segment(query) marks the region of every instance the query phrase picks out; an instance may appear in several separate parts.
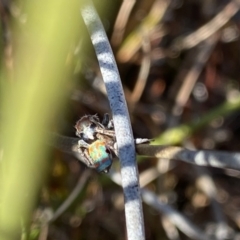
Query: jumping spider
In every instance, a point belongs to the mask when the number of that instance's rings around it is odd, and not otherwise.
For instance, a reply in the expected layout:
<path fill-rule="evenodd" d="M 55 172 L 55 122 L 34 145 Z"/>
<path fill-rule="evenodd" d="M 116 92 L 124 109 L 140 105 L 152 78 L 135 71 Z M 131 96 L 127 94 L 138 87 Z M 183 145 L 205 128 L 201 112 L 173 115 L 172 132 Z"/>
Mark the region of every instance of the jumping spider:
<path fill-rule="evenodd" d="M 84 162 L 88 167 L 96 169 L 99 172 L 103 172 L 107 173 L 111 167 L 113 159 L 113 155 L 118 156 L 118 152 L 117 150 L 115 133 L 114 128 L 113 121 L 109 119 L 109 114 L 105 113 L 102 121 L 100 124 L 99 118 L 95 115 L 88 115 L 84 116 L 79 120 L 77 122 L 75 126 L 76 130 L 76 134 L 80 139 L 78 142 L 78 150 L 81 155 L 81 157 Z M 149 139 L 135 139 L 135 144 L 146 143 L 150 143 Z"/>

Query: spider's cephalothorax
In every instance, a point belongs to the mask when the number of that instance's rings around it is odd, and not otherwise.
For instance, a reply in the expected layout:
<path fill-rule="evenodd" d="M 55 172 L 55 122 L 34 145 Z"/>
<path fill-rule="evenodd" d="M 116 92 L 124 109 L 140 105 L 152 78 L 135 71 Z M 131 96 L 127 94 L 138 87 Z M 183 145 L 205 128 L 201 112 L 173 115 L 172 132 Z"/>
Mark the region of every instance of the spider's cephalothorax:
<path fill-rule="evenodd" d="M 82 139 L 87 142 L 91 142 L 94 141 L 99 138 L 96 134 L 100 134 L 105 135 L 111 137 L 115 137 L 114 129 L 112 120 L 109 120 L 109 115 L 104 113 L 104 117 L 102 123 L 100 123 L 99 118 L 95 115 L 88 115 L 84 116 L 79 120 L 77 122 L 75 126 L 76 130 L 76 135 Z"/>
<path fill-rule="evenodd" d="M 104 116 L 103 120 L 100 124 L 99 118 L 95 115 L 87 115 L 78 120 L 75 126 L 76 130 L 76 134 L 80 139 L 78 142 L 78 150 L 80 154 L 82 159 L 88 167 L 94 168 L 99 172 L 103 172 L 107 173 L 112 165 L 112 161 L 113 155 L 119 156 L 116 145 L 116 140 L 114 128 L 113 121 L 109 119 L 109 115 L 106 113 Z M 135 143 L 137 144 L 146 143 L 150 143 L 149 139 L 135 139 Z"/>

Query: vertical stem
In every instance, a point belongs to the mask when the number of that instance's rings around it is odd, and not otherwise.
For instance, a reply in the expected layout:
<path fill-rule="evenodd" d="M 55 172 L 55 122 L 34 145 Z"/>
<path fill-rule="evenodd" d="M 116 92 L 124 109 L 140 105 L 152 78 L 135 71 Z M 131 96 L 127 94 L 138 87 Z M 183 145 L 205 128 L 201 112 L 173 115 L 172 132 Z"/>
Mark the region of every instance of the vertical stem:
<path fill-rule="evenodd" d="M 142 208 L 142 204 L 139 187 L 138 170 L 136 164 L 136 157 L 134 141 L 126 103 L 119 74 L 113 53 L 101 21 L 90 0 L 88 3 L 81 8 L 81 13 L 88 30 L 99 62 L 100 68 L 106 87 L 109 101 L 112 112 L 116 135 L 116 138 L 119 151 L 119 157 L 121 165 L 122 184 L 125 200 L 125 211 L 128 240 L 141 240 L 145 239 Z"/>

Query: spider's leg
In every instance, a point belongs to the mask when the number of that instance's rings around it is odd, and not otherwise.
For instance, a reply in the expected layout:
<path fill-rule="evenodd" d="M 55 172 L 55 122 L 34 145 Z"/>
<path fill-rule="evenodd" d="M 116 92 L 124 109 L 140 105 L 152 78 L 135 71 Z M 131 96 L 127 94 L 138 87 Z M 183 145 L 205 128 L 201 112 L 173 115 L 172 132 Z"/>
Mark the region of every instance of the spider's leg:
<path fill-rule="evenodd" d="M 87 149 L 89 148 L 89 144 L 84 141 L 85 140 L 80 139 L 78 142 L 78 151 L 80 154 L 82 160 L 88 167 L 93 168 L 94 168 L 94 164 L 93 161 L 89 155 L 88 151 Z M 81 149 L 84 148 L 84 150 Z"/>
<path fill-rule="evenodd" d="M 98 123 L 99 122 L 99 118 L 98 118 L 97 114 L 93 115 L 88 115 L 89 120 L 95 123 Z"/>
<path fill-rule="evenodd" d="M 82 139 L 81 138 L 78 142 L 78 147 L 80 148 L 84 148 L 88 149 L 89 148 L 89 144 Z"/>
<path fill-rule="evenodd" d="M 105 126 L 100 123 L 99 120 L 99 119 L 96 114 L 94 115 L 89 115 L 89 120 L 97 126 L 103 128 L 105 128 Z"/>
<path fill-rule="evenodd" d="M 79 155 L 80 155 L 78 159 L 90 168 L 94 168 L 94 166 L 92 164 L 92 160 L 91 160 L 87 157 L 85 152 L 88 150 L 86 149 L 83 150 L 83 149 L 79 147 L 78 150 Z"/>
<path fill-rule="evenodd" d="M 113 129 L 114 129 L 114 127 L 113 120 L 111 119 L 108 124 L 107 129 L 110 129 L 108 130 Z"/>
<path fill-rule="evenodd" d="M 91 168 L 95 168 L 95 167 L 94 163 L 87 150 L 86 148 L 84 151 L 85 158 L 86 158 L 88 162 L 87 166 Z"/>
<path fill-rule="evenodd" d="M 105 113 L 103 117 L 102 124 L 105 128 L 107 128 L 109 123 L 109 114 L 107 113 Z"/>
<path fill-rule="evenodd" d="M 143 138 L 136 138 L 135 140 L 134 138 L 135 144 L 139 144 L 150 143 L 152 140 L 145 138 L 141 139 Z"/>
<path fill-rule="evenodd" d="M 109 114 L 107 113 L 105 113 L 103 117 L 102 124 L 106 129 L 110 130 L 114 129 L 113 120 L 111 119 L 110 121 Z"/>
<path fill-rule="evenodd" d="M 101 134 L 104 135 L 108 136 L 116 138 L 115 137 L 115 131 L 113 130 L 109 130 L 98 127 L 94 130 L 96 130 L 96 132 Z"/>
<path fill-rule="evenodd" d="M 118 149 L 116 141 L 113 146 L 113 149 L 111 146 L 111 149 L 115 154 L 118 158 L 119 157 L 118 153 Z"/>

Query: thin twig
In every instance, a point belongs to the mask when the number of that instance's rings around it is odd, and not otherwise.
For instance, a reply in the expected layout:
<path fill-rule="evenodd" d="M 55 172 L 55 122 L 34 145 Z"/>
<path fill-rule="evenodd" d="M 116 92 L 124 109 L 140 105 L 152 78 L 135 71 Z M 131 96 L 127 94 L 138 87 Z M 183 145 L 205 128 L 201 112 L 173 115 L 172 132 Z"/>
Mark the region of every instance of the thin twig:
<path fill-rule="evenodd" d="M 174 224 L 185 234 L 193 239 L 205 240 L 209 240 L 209 237 L 208 237 L 196 226 L 192 223 L 185 217 L 171 206 L 163 203 L 157 198 L 156 194 L 144 188 L 141 188 L 142 197 L 144 202 L 156 209 L 167 216 L 170 221 Z M 110 174 L 110 179 L 111 177 L 112 181 L 119 185 L 121 185 L 121 175 L 113 171 Z"/>
<path fill-rule="evenodd" d="M 140 182 L 140 186 L 142 187 L 145 186 L 156 179 L 157 178 L 158 178 L 161 173 L 158 170 L 155 166 L 151 168 L 149 168 L 147 169 L 140 174 L 139 178 Z"/>
<path fill-rule="evenodd" d="M 43 224 L 41 227 L 39 235 L 38 240 L 46 240 L 48 238 L 49 230 L 49 225 L 47 224 Z"/>
<path fill-rule="evenodd" d="M 208 198 L 210 201 L 210 205 L 213 217 L 216 221 L 216 225 L 214 233 L 214 236 L 218 239 L 224 239 L 228 236 L 230 229 L 227 222 L 220 204 L 218 200 L 217 188 L 212 178 L 210 170 L 207 168 L 200 168 L 196 166 L 195 165 L 192 169 L 196 172 L 196 177 L 195 181 L 196 183 L 196 187 L 202 191 Z M 196 150 L 194 145 L 192 142 L 188 141 L 184 145 L 194 150 Z"/>
<path fill-rule="evenodd" d="M 195 170 L 197 174 L 196 184 L 199 189 L 206 194 L 206 195 L 210 200 L 210 205 L 214 218 L 216 222 L 216 228 L 215 235 L 217 239 L 227 238 L 227 236 L 229 232 L 229 227 L 220 204 L 219 203 L 217 199 L 217 188 L 214 182 L 208 169 L 204 168 L 195 167 Z"/>
<path fill-rule="evenodd" d="M 170 146 L 154 145 L 150 145 L 142 144 L 136 146 L 136 150 L 139 155 L 149 156 L 164 159 L 173 160 L 180 160 L 188 163 L 193 164 L 200 166 L 207 166 L 228 169 L 240 170 L 240 152 L 226 152 L 222 151 L 202 150 L 197 150 L 195 151 L 186 149 L 181 147 Z M 59 135 L 53 134 L 56 141 L 51 141 L 50 144 L 58 148 L 63 151 L 75 153 L 78 153 L 77 146 L 78 139 Z M 76 155 L 77 159 L 80 155 Z M 61 147 L 64 146 L 64 148 Z"/>
<path fill-rule="evenodd" d="M 191 62 L 192 64 L 191 68 L 188 70 L 186 74 L 185 75 L 186 69 L 181 70 L 176 79 L 175 78 L 175 83 L 173 87 L 172 95 L 175 96 L 175 104 L 172 110 L 172 112 L 173 116 L 177 116 L 182 112 L 182 108 L 184 107 L 188 100 L 190 95 L 191 94 L 196 82 L 198 79 L 200 74 L 211 54 L 218 39 L 218 35 L 215 35 L 209 38 L 197 47 L 197 49 L 193 49 L 188 58 L 187 57 L 187 62 Z M 180 81 L 183 81 L 181 87 L 177 86 L 175 86 L 182 82 Z M 175 89 L 176 91 L 177 89 L 177 97 L 176 94 Z M 171 127 L 174 124 L 170 124 Z M 194 53 L 194 58 L 193 56 Z"/>
<path fill-rule="evenodd" d="M 153 181 L 161 175 L 162 175 L 174 168 L 176 164 L 170 164 L 170 159 L 169 159 L 165 161 L 161 161 L 161 159 L 159 159 L 158 164 L 157 162 L 156 166 L 149 168 L 141 172 L 139 178 L 140 182 L 140 186 L 143 187 L 147 185 L 151 182 Z"/>
<path fill-rule="evenodd" d="M 218 196 L 217 192 L 218 192 L 217 188 L 211 176 L 211 174 L 208 168 L 199 168 L 198 166 L 194 166 L 192 169 L 196 172 L 196 176 L 195 178 L 196 183 L 196 187 L 200 189 L 208 198 L 210 201 L 210 205 L 212 213 L 216 222 L 216 229 L 214 233 L 216 239 L 222 239 L 227 238 L 230 229 L 227 222 L 220 204 L 218 201 Z M 187 141 L 185 145 L 193 150 L 195 150 L 195 146 L 189 141 Z"/>
<path fill-rule="evenodd" d="M 149 33 L 149 34 L 153 32 L 153 31 L 157 26 L 163 17 L 169 5 L 170 1 L 166 0 L 162 1 L 163 0 L 158 0 L 153 3 L 153 4 L 151 9 L 148 14 L 142 22 L 126 39 L 123 43 L 117 54 L 117 59 L 122 62 L 128 62 L 135 54 L 140 48 L 141 47 L 142 35 L 142 29 L 146 29 Z"/>
<path fill-rule="evenodd" d="M 150 54 L 151 48 L 149 38 L 149 33 L 144 29 L 143 28 L 142 35 L 142 42 L 143 58 L 140 69 L 139 75 L 133 91 L 130 98 L 131 102 L 131 104 L 135 105 L 139 100 L 141 97 L 145 87 L 149 73 L 151 65 L 151 59 Z"/>
<path fill-rule="evenodd" d="M 177 127 L 168 129 L 155 139 L 154 144 L 163 145 L 173 145 L 181 143 L 183 141 L 193 133 L 205 125 L 210 123 L 211 121 L 220 116 L 226 116 L 240 109 L 240 96 L 238 96 L 234 98 L 235 99 L 225 101 L 224 103 L 208 112 L 202 116 L 201 117 L 200 119 L 195 120 L 192 122 L 188 124 L 184 124 L 180 125 Z"/>
<path fill-rule="evenodd" d="M 137 145 L 137 152 L 142 155 L 153 156 L 163 159 L 167 159 L 169 160 L 173 159 L 185 161 L 185 162 L 202 166 L 208 166 L 224 168 L 229 168 L 233 169 L 240 170 L 240 153 L 233 153 L 213 151 L 193 151 L 189 150 L 179 147 L 174 147 L 143 145 Z M 161 203 L 153 193 L 148 193 L 143 200 L 151 206 L 153 201 L 155 208 L 164 213 L 169 219 L 173 223 L 183 232 L 187 235 L 193 237 L 193 239 L 208 239 L 210 238 L 205 238 L 204 234 L 200 232 L 194 225 L 193 227 L 191 222 L 189 226 L 189 221 L 187 220 L 179 213 L 170 206 L 165 204 Z M 56 134 L 55 139 L 60 138 L 60 141 L 57 142 L 62 144 L 58 146 L 61 150 L 61 145 L 65 145 L 64 151 L 68 148 L 68 151 L 77 151 L 77 138 L 70 138 L 57 135 Z M 121 180 L 120 175 L 112 171 L 110 176 L 114 182 L 120 184 Z M 214 193 L 208 189 L 207 196 L 212 196 Z M 154 175 L 158 175 L 160 174 L 152 169 Z M 227 227 L 223 225 L 220 226 Z"/>
<path fill-rule="evenodd" d="M 194 151 L 186 149 L 179 147 L 170 146 L 146 145 L 137 145 L 137 152 L 141 155 L 150 156 L 154 156 L 158 158 L 165 159 L 174 159 L 183 161 L 188 163 L 195 164 L 199 166 L 208 166 L 220 168 L 227 168 L 231 169 L 240 170 L 240 153 L 234 152 L 229 153 L 227 152 L 214 151 L 202 150 Z"/>
<path fill-rule="evenodd" d="M 161 215 L 161 221 L 163 229 L 164 229 L 169 240 L 180 240 L 180 238 L 178 230 L 176 226 L 169 220 L 167 216 L 163 215 L 162 217 Z"/>
<path fill-rule="evenodd" d="M 87 169 L 89 170 L 84 171 L 82 175 L 79 178 L 77 184 L 71 193 L 68 197 L 54 213 L 49 221 L 50 222 L 52 222 L 56 220 L 73 202 L 79 194 L 85 185 L 87 181 L 90 176 L 91 172 L 91 170 Z"/>
<path fill-rule="evenodd" d="M 141 189 L 142 193 L 143 201 L 154 208 L 167 216 L 169 220 L 173 223 L 185 234 L 189 237 L 193 239 L 204 240 L 209 240 L 210 238 L 196 226 L 180 213 L 172 207 L 169 205 L 162 203 L 154 193 L 150 191 L 145 189 Z"/>
<path fill-rule="evenodd" d="M 101 72 L 105 83 L 109 101 L 112 112 L 116 135 L 116 138 L 119 151 L 119 158 L 121 163 L 122 185 L 124 191 L 126 224 L 128 239 L 131 240 L 145 239 L 145 233 L 143 220 L 142 205 L 139 186 L 138 175 L 138 171 L 135 159 L 136 159 L 135 146 L 128 112 L 119 74 L 113 53 L 104 29 L 102 24 L 90 0 L 89 2 L 81 8 L 81 13 L 90 35 L 99 63 Z"/>
<path fill-rule="evenodd" d="M 204 40 L 208 38 L 216 32 L 228 22 L 239 10 L 239 4 L 240 4 L 239 0 L 234 0 L 230 2 L 213 18 L 213 19 L 203 26 L 197 30 L 190 34 L 184 37 L 178 37 L 173 43 L 171 49 L 175 50 L 180 51 L 184 49 L 188 49 L 193 47 L 197 45 Z"/>
<path fill-rule="evenodd" d="M 116 47 L 122 42 L 122 38 L 123 38 L 126 27 L 128 21 L 132 10 L 136 2 L 136 0 L 130 0 L 126 1 L 123 1 L 118 14 L 113 30 L 112 38 L 111 39 L 111 43 Z"/>

